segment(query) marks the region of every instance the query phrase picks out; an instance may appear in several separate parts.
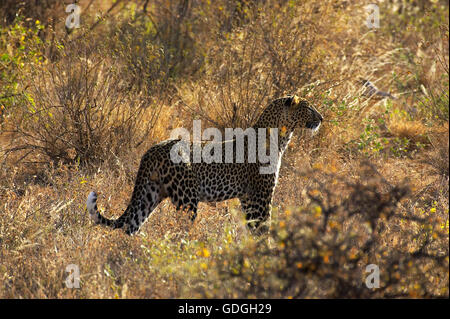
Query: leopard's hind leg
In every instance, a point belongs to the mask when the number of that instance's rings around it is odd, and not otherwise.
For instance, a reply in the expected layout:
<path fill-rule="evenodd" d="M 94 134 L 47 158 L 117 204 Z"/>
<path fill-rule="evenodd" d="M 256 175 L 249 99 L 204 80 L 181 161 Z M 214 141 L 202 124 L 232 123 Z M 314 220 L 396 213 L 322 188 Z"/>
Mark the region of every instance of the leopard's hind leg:
<path fill-rule="evenodd" d="M 142 189 L 140 193 L 133 197 L 127 209 L 128 213 L 127 216 L 124 212 L 124 227 L 127 234 L 132 234 L 138 231 L 141 226 L 157 206 L 161 202 L 164 197 L 163 192 L 159 183 L 154 181 L 149 181 Z"/>
<path fill-rule="evenodd" d="M 100 214 L 97 208 L 97 196 L 95 192 L 91 192 L 88 197 L 87 206 L 89 213 L 96 224 L 112 227 L 114 229 L 119 228 L 123 228 L 127 234 L 132 234 L 136 232 L 160 202 L 167 196 L 162 186 L 161 177 L 161 162 L 158 158 L 152 157 L 150 151 L 142 158 L 136 179 L 134 188 L 129 205 L 122 215 L 117 219 L 110 219 L 106 218 Z"/>
<path fill-rule="evenodd" d="M 130 235 L 138 231 L 141 226 L 150 214 L 163 199 L 163 193 L 159 184 L 152 181 L 145 185 L 140 187 L 136 186 L 129 204 L 127 208 L 121 216 L 117 219 L 110 219 L 106 218 L 99 213 L 96 202 L 97 200 L 97 196 L 93 191 L 88 197 L 87 205 L 89 213 L 96 224 L 112 227 L 113 229 L 120 228 L 124 228 L 125 232 Z"/>

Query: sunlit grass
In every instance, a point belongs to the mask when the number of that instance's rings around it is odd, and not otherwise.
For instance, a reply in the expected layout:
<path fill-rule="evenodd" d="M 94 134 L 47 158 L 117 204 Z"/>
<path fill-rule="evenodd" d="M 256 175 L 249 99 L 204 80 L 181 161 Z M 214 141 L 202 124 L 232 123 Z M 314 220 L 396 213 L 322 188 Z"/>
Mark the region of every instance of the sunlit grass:
<path fill-rule="evenodd" d="M 448 297 L 449 194 L 448 189 L 448 3 L 438 0 L 428 4 L 432 14 L 424 15 L 411 4 L 401 10 L 388 2 L 381 4 L 382 26 L 378 31 L 366 29 L 364 3 L 354 2 L 338 5 L 333 1 L 269 1 L 262 7 L 248 4 L 236 11 L 232 1 L 204 1 L 185 12 L 172 1 L 160 1 L 150 9 L 151 17 L 129 2 L 116 8 L 89 33 L 87 26 L 66 35 L 60 20 L 51 31 L 43 18 L 28 20 L 22 17 L 10 25 L 0 25 L 0 298 L 324 298 Z M 106 217 L 118 218 L 129 202 L 140 158 L 149 146 L 169 137 L 173 128 L 191 128 L 193 119 L 202 119 L 205 127 L 247 126 L 270 99 L 294 92 L 310 100 L 326 118 L 317 136 L 298 131 L 284 156 L 279 182 L 274 195 L 270 235 L 260 238 L 251 237 L 244 224 L 244 217 L 237 200 L 211 204 L 201 203 L 195 223 L 166 200 L 160 203 L 135 237 L 93 225 L 86 210 L 86 196 L 93 189 L 99 193 L 99 208 Z M 370 78 L 381 89 L 391 92 L 398 99 L 380 100 L 363 97 L 359 78 Z M 382 268 L 380 289 L 369 290 L 364 285 L 366 265 L 374 263 Z M 81 289 L 66 288 L 67 265 L 79 265 Z M 102 1 L 87 10 L 85 23 L 93 23 L 96 10 L 108 10 L 113 3 Z M 63 73 L 76 71 L 81 90 L 74 90 L 74 80 Z M 83 157 L 86 145 L 96 152 L 94 157 Z M 64 61 L 76 61 L 75 69 Z M 64 110 L 55 104 L 65 101 Z M 126 140 L 136 142 L 125 147 Z M 145 136 L 140 144 L 135 138 Z"/>

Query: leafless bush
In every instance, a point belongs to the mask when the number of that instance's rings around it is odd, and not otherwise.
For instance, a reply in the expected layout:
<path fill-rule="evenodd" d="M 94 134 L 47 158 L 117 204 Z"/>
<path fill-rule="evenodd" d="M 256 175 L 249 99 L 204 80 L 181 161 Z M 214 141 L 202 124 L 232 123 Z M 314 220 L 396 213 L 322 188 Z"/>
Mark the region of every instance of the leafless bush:
<path fill-rule="evenodd" d="M 219 128 L 234 126 L 246 127 L 252 124 L 258 116 L 261 109 L 272 97 L 300 91 L 301 87 L 317 79 L 320 64 L 311 63 L 316 36 L 317 20 L 312 6 L 304 5 L 294 9 L 286 5 L 279 4 L 279 10 L 264 10 L 275 3 L 269 1 L 258 6 L 258 10 L 248 11 L 249 21 L 244 26 L 237 28 L 233 34 L 224 33 L 219 45 L 214 46 L 208 54 L 209 58 L 205 66 L 205 76 L 202 81 L 190 87 L 180 87 L 179 94 L 184 106 L 190 113 L 200 117 Z M 302 11 L 300 15 L 296 10 Z"/>
<path fill-rule="evenodd" d="M 448 42 L 449 26 L 447 21 L 447 24 L 440 25 L 439 31 L 441 42 L 433 46 L 435 68 L 439 69 L 441 76 L 435 81 L 430 80 L 426 81 L 424 79 L 425 85 L 420 86 L 424 96 L 420 100 L 418 104 L 424 115 L 434 120 L 439 120 L 445 123 L 449 121 L 449 55 Z"/>
<path fill-rule="evenodd" d="M 73 43 L 61 49 L 61 58 L 50 67 L 37 67 L 29 77 L 29 89 L 25 92 L 26 102 L 15 109 L 15 118 L 13 126 L 9 131 L 12 138 L 10 144 L 6 149 L 6 155 L 20 151 L 20 160 L 27 159 L 40 162 L 46 161 L 69 163 L 78 162 L 84 165 L 100 162 L 114 158 L 135 148 L 148 138 L 161 108 L 160 104 L 150 102 L 147 96 L 129 91 L 127 82 L 123 79 L 119 62 L 103 58 L 94 45 L 90 45 L 84 42 Z"/>
<path fill-rule="evenodd" d="M 14 22 L 17 16 L 23 16 L 29 19 L 30 23 L 34 25 L 34 20 L 39 20 L 45 23 L 47 22 L 46 20 L 50 18 L 52 11 L 56 8 L 61 8 L 61 1 L 55 0 L 27 1 L 5 0 L 0 1 L 0 24 L 8 25 Z"/>

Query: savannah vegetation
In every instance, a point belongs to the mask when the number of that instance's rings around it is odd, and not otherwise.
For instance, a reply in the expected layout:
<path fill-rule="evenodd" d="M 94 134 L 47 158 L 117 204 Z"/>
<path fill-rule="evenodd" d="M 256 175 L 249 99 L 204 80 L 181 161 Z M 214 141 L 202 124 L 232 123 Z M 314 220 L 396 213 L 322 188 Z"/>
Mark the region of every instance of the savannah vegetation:
<path fill-rule="evenodd" d="M 67 2 L 53 0 L 31 1 L 4 0 L 0 4 L 0 298 L 432 298 L 449 296 L 449 3 L 444 0 L 379 0 L 380 27 L 371 29 L 366 26 L 368 1 L 227 0 L 77 1 L 81 9 L 80 28 L 65 28 Z M 119 217 L 130 198 L 140 158 L 150 146 L 168 138 L 173 128 L 191 128 L 193 119 L 201 119 L 204 127 L 249 127 L 269 100 L 294 93 L 311 101 L 326 119 L 314 138 L 299 129 L 285 154 L 273 203 L 270 235 L 256 238 L 246 231 L 238 200 L 199 205 L 199 215 L 193 224 L 167 200 L 158 206 L 137 235 L 131 236 L 92 225 L 84 203 L 91 189 L 99 192 L 99 208 L 106 217 Z M 363 96 L 362 79 L 367 79 L 397 99 L 381 99 Z M 65 284 L 67 265 L 76 264 L 80 270 L 80 289 L 68 289 Z M 366 288 L 366 265 L 375 264 L 380 268 L 380 288 Z"/>

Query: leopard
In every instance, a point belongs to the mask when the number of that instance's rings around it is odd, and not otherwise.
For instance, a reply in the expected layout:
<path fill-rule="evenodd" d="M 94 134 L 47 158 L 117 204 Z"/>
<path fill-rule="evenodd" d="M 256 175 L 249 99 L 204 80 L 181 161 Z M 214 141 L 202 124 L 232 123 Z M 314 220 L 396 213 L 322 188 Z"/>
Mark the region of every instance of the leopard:
<path fill-rule="evenodd" d="M 264 109 L 252 128 L 268 134 L 258 134 L 256 148 L 267 147 L 267 143 L 274 141 L 276 159 L 273 170 L 262 173 L 262 168 L 269 166 L 260 160 L 249 160 L 248 150 L 250 146 L 248 138 L 244 139 L 244 156 L 239 159 L 236 152 L 233 153 L 233 160 L 228 162 L 216 162 L 194 161 L 192 151 L 195 143 L 178 138 L 166 140 L 149 148 L 141 158 L 129 204 L 120 217 L 113 219 L 105 217 L 99 212 L 97 204 L 97 193 L 93 191 L 89 193 L 87 200 L 87 209 L 92 220 L 96 224 L 123 230 L 129 235 L 135 234 L 163 199 L 169 198 L 178 211 L 188 214 L 189 219 L 194 222 L 197 216 L 199 202 L 214 203 L 237 198 L 239 199 L 247 227 L 252 234 L 259 235 L 267 233 L 269 229 L 272 201 L 278 180 L 282 157 L 291 141 L 296 128 L 305 129 L 315 135 L 322 123 L 323 117 L 312 104 L 296 95 L 288 95 L 271 101 Z M 187 152 L 182 160 L 175 161 L 172 152 L 180 144 Z M 238 138 L 235 138 L 222 142 L 237 149 Z"/>

